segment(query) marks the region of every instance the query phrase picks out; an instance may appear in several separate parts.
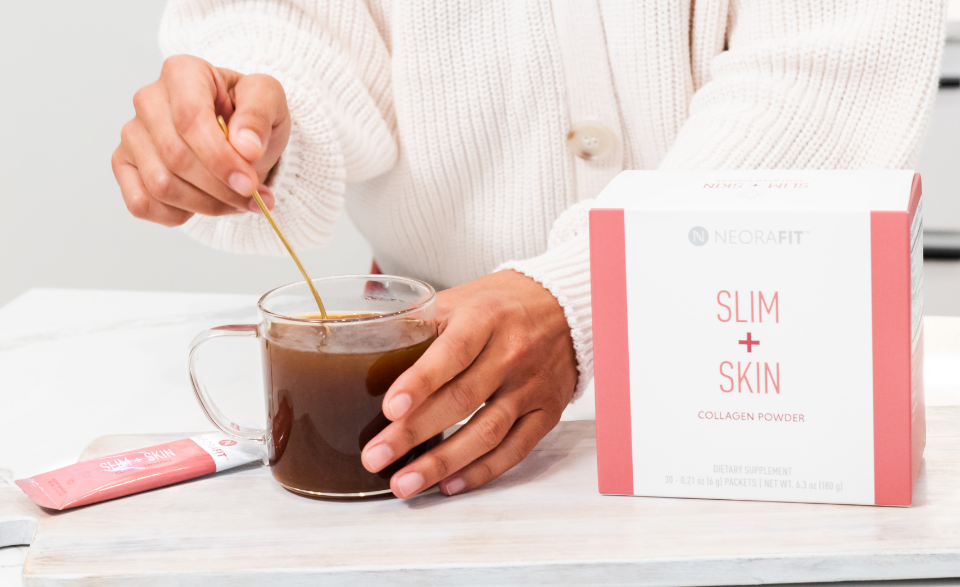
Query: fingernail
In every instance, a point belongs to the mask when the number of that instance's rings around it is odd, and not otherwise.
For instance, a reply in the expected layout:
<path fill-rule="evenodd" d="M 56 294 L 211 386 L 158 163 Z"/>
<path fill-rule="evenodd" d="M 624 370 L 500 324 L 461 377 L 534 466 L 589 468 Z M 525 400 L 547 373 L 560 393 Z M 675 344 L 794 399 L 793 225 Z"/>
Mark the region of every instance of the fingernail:
<path fill-rule="evenodd" d="M 412 400 L 408 394 L 402 393 L 392 398 L 388 404 L 389 410 L 393 420 L 401 418 L 410 408 L 412 404 Z"/>
<path fill-rule="evenodd" d="M 363 455 L 362 460 L 366 468 L 370 471 L 375 472 L 380 470 L 390 463 L 393 458 L 394 454 L 390 447 L 384 444 L 380 444 L 370 449 Z"/>
<path fill-rule="evenodd" d="M 445 483 L 445 490 L 448 495 L 453 495 L 463 490 L 465 486 L 465 481 L 461 478 L 455 478 Z"/>
<path fill-rule="evenodd" d="M 260 137 L 253 131 L 249 129 L 241 129 L 235 133 L 236 139 L 240 139 L 249 142 L 254 145 L 257 149 L 262 151 L 262 143 Z"/>
<path fill-rule="evenodd" d="M 256 213 L 259 213 L 260 211 L 259 205 L 257 203 L 254 198 L 250 198 L 250 199 L 247 204 L 248 211 Z"/>
<path fill-rule="evenodd" d="M 401 497 L 406 497 L 418 491 L 424 485 L 424 477 L 419 473 L 415 472 L 411 472 L 400 476 L 397 480 L 397 486 L 400 493 Z"/>
<path fill-rule="evenodd" d="M 252 183 L 243 173 L 236 172 L 229 176 L 229 185 L 233 190 L 242 195 L 250 195 L 252 192 Z"/>

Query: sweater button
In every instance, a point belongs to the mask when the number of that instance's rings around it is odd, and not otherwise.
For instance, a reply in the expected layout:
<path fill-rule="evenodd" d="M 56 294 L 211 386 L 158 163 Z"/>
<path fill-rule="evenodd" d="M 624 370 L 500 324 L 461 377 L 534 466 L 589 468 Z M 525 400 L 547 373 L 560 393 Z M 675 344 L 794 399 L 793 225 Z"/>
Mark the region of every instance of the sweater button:
<path fill-rule="evenodd" d="M 567 136 L 567 146 L 573 154 L 582 159 L 588 161 L 603 159 L 613 151 L 616 143 L 616 137 L 608 128 L 598 121 L 582 121 L 573 125 Z"/>

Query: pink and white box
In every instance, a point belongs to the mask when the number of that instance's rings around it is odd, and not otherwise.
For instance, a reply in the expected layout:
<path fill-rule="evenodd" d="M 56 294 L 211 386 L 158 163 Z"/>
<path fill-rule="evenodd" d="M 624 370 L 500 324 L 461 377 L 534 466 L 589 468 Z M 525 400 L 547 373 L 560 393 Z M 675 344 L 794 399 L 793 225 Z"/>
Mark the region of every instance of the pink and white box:
<path fill-rule="evenodd" d="M 599 488 L 602 494 L 910 506 L 925 443 L 922 367 L 922 209 L 920 176 L 910 171 L 770 171 L 698 172 L 624 171 L 605 188 L 590 213 L 590 232 Z"/>

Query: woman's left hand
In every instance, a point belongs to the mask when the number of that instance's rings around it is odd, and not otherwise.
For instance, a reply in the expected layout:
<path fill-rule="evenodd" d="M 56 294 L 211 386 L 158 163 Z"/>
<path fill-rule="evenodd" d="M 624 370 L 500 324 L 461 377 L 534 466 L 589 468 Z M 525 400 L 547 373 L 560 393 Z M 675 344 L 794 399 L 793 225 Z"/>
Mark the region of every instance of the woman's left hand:
<path fill-rule="evenodd" d="M 364 466 L 372 472 L 379 471 L 412 448 L 452 426 L 483 406 L 469 421 L 446 440 L 393 475 L 390 488 L 398 497 L 409 498 L 439 482 L 441 492 L 450 495 L 479 487 L 517 465 L 558 422 L 562 412 L 572 398 L 579 375 L 569 327 L 562 308 L 549 290 L 525 275 L 507 269 L 439 293 L 436 301 L 439 336 L 421 358 L 397 379 L 384 396 L 383 412 L 392 422 L 366 445 L 361 455 Z"/>

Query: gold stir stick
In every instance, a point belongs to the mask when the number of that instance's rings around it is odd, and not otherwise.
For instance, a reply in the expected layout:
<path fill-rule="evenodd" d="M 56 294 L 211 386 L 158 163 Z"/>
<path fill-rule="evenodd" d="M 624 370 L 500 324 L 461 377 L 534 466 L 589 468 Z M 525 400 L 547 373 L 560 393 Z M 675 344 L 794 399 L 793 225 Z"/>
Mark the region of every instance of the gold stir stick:
<path fill-rule="evenodd" d="M 322 319 L 327 319 L 328 317 L 320 297 L 304 267 L 293 249 L 284 236 L 265 205 L 258 191 L 254 190 L 253 196 L 260 209 L 273 228 L 299 269 L 305 280 L 317 304 L 321 314 Z M 229 141 L 229 133 L 228 128 L 222 116 L 218 114 L 217 119 L 219 126 Z"/>

